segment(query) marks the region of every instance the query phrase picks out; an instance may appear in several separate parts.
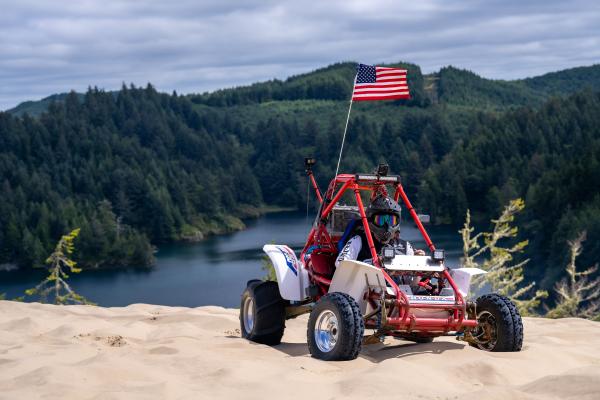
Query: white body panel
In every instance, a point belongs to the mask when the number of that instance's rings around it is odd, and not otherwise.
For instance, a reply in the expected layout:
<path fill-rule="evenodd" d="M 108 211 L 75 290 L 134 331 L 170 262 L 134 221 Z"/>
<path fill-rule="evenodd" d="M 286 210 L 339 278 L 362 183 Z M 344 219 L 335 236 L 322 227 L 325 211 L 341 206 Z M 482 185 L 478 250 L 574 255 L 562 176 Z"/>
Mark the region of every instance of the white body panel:
<path fill-rule="evenodd" d="M 335 292 L 340 292 L 345 293 L 353 297 L 358 304 L 364 315 L 367 304 L 362 296 L 367 290 L 367 278 L 369 284 L 373 286 L 381 285 L 385 288 L 386 282 L 382 270 L 379 268 L 359 261 L 343 260 L 335 272 L 329 290 L 330 293 Z"/>
<path fill-rule="evenodd" d="M 308 273 L 303 263 L 299 262 L 293 250 L 284 245 L 266 245 L 262 248 L 272 261 L 277 277 L 278 285 L 281 296 L 284 300 L 299 301 L 303 300 L 307 297 L 306 292 L 309 282 Z"/>
<path fill-rule="evenodd" d="M 451 275 L 459 291 L 464 298 L 469 294 L 471 278 L 476 275 L 488 273 L 482 269 L 476 268 L 458 268 L 450 271 L 450 275 Z"/>
<path fill-rule="evenodd" d="M 370 306 L 364 299 L 364 294 L 367 290 L 367 281 L 372 286 L 383 285 L 388 293 L 393 295 L 394 293 L 391 287 L 387 287 L 382 270 L 375 266 L 358 261 L 344 260 L 335 271 L 329 291 L 347 293 L 357 301 L 363 315 L 372 310 Z M 428 265 L 429 257 L 419 256 L 400 256 L 394 259 L 398 258 L 395 270 L 442 271 L 444 266 Z M 471 277 L 475 275 L 486 273 L 486 271 L 476 268 L 458 268 L 450 272 L 460 293 L 465 297 L 468 295 Z M 406 294 L 411 304 L 445 304 L 452 305 L 456 302 L 454 296 L 430 296 Z M 448 318 L 448 311 L 423 309 L 417 307 L 411 310 L 416 317 L 437 318 Z"/>

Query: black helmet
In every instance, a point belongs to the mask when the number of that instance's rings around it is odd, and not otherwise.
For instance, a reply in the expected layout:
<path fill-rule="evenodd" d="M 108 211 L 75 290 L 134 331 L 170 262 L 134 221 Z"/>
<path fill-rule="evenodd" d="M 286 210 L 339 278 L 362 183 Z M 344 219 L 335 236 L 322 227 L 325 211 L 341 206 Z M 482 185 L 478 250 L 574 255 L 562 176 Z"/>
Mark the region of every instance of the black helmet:
<path fill-rule="evenodd" d="M 378 241 L 384 244 L 388 243 L 400 229 L 400 224 L 401 208 L 399 204 L 391 198 L 384 196 L 379 196 L 372 200 L 366 211 L 366 214 L 372 234 Z"/>

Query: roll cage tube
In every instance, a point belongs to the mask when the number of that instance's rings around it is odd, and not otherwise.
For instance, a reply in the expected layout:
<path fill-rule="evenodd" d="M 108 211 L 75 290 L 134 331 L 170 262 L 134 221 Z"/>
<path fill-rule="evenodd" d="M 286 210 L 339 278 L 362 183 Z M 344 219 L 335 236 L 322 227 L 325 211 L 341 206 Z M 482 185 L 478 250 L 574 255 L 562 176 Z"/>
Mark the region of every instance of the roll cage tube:
<path fill-rule="evenodd" d="M 412 217 L 428 247 L 432 253 L 436 249 L 419 218 L 415 210 L 407 196 L 401 184 L 399 182 L 396 187 L 396 191 L 393 199 L 397 202 L 399 197 L 402 197 L 402 200 Z"/>
<path fill-rule="evenodd" d="M 319 203 L 323 203 L 323 199 L 317 183 L 314 177 L 314 175 L 312 171 L 307 171 L 307 175 L 308 175 L 312 185 L 315 191 Z"/>
<path fill-rule="evenodd" d="M 426 231 L 415 210 L 407 196 L 402 185 L 399 180 L 399 177 L 381 177 L 374 175 L 360 175 L 340 174 L 332 181 L 325 195 L 325 199 L 322 196 L 312 172 L 309 168 L 307 172 L 318 199 L 321 204 L 317 218 L 317 224 L 324 223 L 335 205 L 347 190 L 350 189 L 354 191 L 366 236 L 368 240 L 371 253 L 374 263 L 381 267 L 373 242 L 367 219 L 361 217 L 364 212 L 364 206 L 360 197 L 360 190 L 366 190 L 373 191 L 373 195 L 380 193 L 387 193 L 385 185 L 391 183 L 395 183 L 395 189 L 394 200 L 397 201 L 401 198 L 428 247 L 431 252 L 435 251 L 435 246 Z M 335 189 L 338 184 L 343 184 L 336 194 Z M 313 228 L 309 235 L 309 240 L 315 233 Z M 328 237 L 329 245 L 334 248 Z"/>
<path fill-rule="evenodd" d="M 316 194 L 318 200 L 321 204 L 323 201 L 322 196 L 319 188 L 314 176 L 312 169 L 316 162 L 316 159 L 310 157 L 306 157 L 305 160 L 305 171 L 309 177 L 311 183 Z"/>

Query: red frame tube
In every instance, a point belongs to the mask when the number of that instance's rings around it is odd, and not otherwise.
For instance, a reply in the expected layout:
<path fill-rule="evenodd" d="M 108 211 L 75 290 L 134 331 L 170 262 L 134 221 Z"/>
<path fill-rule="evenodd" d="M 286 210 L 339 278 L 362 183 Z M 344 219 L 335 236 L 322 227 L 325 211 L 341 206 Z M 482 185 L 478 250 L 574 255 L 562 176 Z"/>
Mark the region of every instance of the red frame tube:
<path fill-rule="evenodd" d="M 375 246 L 370 229 L 362 200 L 359 189 L 355 187 L 354 190 L 355 196 L 364 230 L 365 230 L 365 234 L 369 247 L 373 261 L 374 265 L 375 265 L 381 268 L 381 263 L 378 256 L 376 251 Z"/>
<path fill-rule="evenodd" d="M 447 319 L 411 317 L 408 321 L 401 318 L 388 318 L 388 324 L 397 329 L 422 330 L 429 331 L 442 331 L 457 330 L 463 327 L 477 327 L 477 320 L 468 320 L 451 318 Z"/>
<path fill-rule="evenodd" d="M 408 209 L 413 219 L 424 239 L 431 252 L 435 251 L 435 247 L 421 222 L 415 210 L 407 196 L 401 184 L 399 182 L 396 187 L 395 200 L 399 196 L 401 197 L 405 205 Z"/>
<path fill-rule="evenodd" d="M 348 188 L 354 183 L 350 180 L 349 180 L 345 182 L 344 182 L 343 186 L 339 189 L 338 193 L 330 200 L 327 202 L 329 203 L 325 209 L 321 214 L 321 219 L 326 218 L 327 216 L 331 211 L 337 202 Z"/>
<path fill-rule="evenodd" d="M 312 185 L 315 191 L 319 203 L 323 203 L 323 199 L 317 183 L 312 172 L 313 171 L 308 171 L 307 173 L 310 179 Z"/>

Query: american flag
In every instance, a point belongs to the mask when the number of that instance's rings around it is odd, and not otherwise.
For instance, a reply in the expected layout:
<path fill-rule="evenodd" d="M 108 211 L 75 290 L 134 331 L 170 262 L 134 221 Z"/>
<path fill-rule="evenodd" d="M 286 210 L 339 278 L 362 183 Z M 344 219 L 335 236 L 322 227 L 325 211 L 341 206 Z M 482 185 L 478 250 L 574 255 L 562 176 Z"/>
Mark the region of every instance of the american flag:
<path fill-rule="evenodd" d="M 386 100 L 397 99 L 409 99 L 410 97 L 407 81 L 407 70 L 402 69 L 374 66 L 359 64 L 352 99 L 352 101 Z"/>

